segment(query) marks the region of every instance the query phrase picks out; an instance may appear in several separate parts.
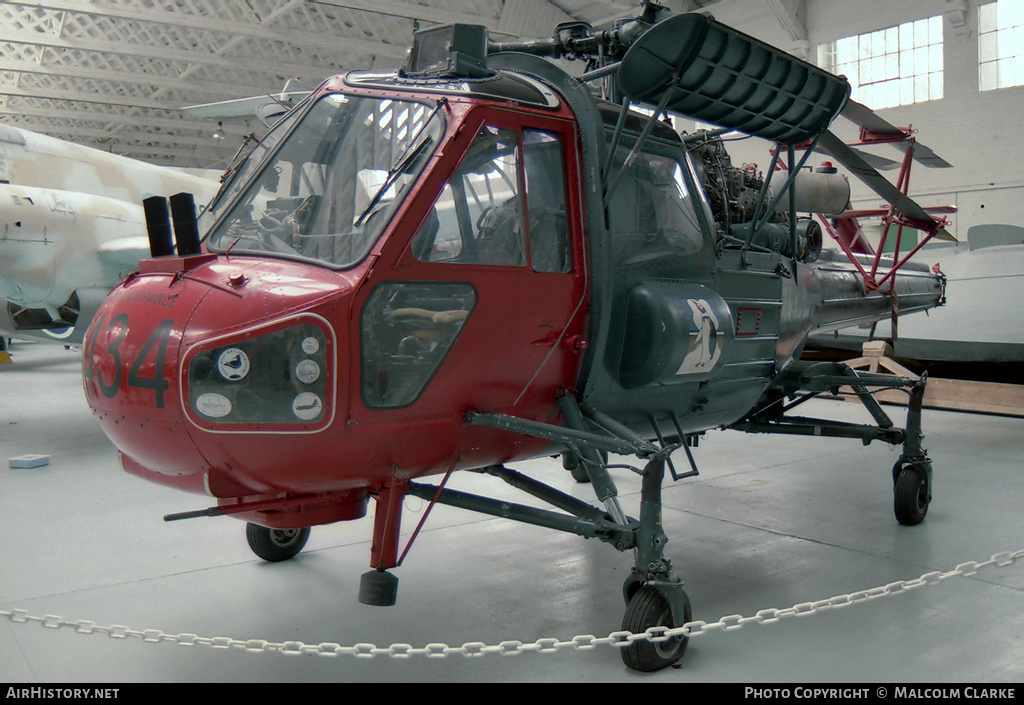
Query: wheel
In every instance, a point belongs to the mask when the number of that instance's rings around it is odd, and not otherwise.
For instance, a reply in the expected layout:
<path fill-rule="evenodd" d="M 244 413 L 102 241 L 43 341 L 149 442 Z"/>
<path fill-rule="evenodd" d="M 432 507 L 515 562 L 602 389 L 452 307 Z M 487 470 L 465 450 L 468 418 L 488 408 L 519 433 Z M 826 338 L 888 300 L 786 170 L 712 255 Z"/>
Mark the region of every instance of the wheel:
<path fill-rule="evenodd" d="M 925 474 L 910 465 L 902 467 L 897 477 L 894 488 L 894 510 L 898 523 L 905 525 L 915 525 L 921 523 L 927 514 L 930 498 Z"/>
<path fill-rule="evenodd" d="M 297 529 L 272 529 L 252 523 L 247 523 L 246 536 L 249 546 L 258 557 L 268 561 L 275 562 L 290 559 L 300 552 L 309 538 L 310 531 L 308 527 Z"/>
<path fill-rule="evenodd" d="M 577 483 L 589 483 L 590 479 L 583 464 L 578 457 L 574 454 L 566 452 L 562 454 L 562 464 L 564 469 L 569 470 L 572 477 Z"/>
<path fill-rule="evenodd" d="M 681 626 L 691 620 L 691 610 L 688 598 L 682 593 L 685 601 L 683 621 L 680 625 L 674 623 L 668 602 L 653 586 L 646 585 L 639 588 L 629 601 L 623 621 L 622 629 L 634 633 L 641 633 L 654 626 L 662 626 L 670 628 Z M 638 640 L 621 649 L 622 659 L 626 666 L 634 670 L 648 672 L 659 670 L 673 664 L 683 656 L 688 642 L 688 636 L 679 636 L 666 641 L 656 642 L 649 640 Z"/>

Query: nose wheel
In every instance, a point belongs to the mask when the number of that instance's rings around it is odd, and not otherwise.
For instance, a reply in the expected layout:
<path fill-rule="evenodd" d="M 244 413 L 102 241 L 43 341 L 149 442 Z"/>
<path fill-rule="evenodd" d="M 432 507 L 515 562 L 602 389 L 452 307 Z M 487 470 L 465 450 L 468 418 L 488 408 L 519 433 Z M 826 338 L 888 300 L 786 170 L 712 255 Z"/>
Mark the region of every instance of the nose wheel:
<path fill-rule="evenodd" d="M 257 556 L 267 561 L 276 562 L 290 559 L 299 553 L 305 545 L 311 532 L 308 527 L 297 529 L 273 529 L 252 523 L 247 523 L 246 530 L 246 536 L 249 546 Z"/>
<path fill-rule="evenodd" d="M 622 586 L 627 605 L 621 628 L 634 634 L 642 634 L 652 627 L 677 628 L 691 621 L 692 614 L 691 605 L 680 580 L 671 572 L 671 564 L 664 554 L 664 548 L 668 540 L 661 525 L 662 508 L 661 491 L 666 458 L 671 449 L 663 449 L 649 460 L 644 469 L 641 494 L 641 510 L 636 536 L 635 565 L 631 575 Z M 653 631 L 650 637 L 637 640 L 621 648 L 621 656 L 625 665 L 631 669 L 644 672 L 656 671 L 674 664 L 684 655 L 688 642 L 688 635 L 677 636 L 666 639 Z"/>

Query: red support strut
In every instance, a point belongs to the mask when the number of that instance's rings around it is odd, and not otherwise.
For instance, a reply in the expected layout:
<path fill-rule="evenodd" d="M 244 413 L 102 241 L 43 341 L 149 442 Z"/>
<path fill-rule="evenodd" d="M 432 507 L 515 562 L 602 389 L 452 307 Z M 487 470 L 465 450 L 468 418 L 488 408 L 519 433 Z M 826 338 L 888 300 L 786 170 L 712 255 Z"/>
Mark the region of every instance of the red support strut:
<path fill-rule="evenodd" d="M 406 493 L 407 485 L 405 480 L 398 478 L 382 488 L 376 499 L 373 536 L 371 548 L 371 566 L 378 570 L 384 570 L 398 566 L 398 553 L 402 505 Z"/>

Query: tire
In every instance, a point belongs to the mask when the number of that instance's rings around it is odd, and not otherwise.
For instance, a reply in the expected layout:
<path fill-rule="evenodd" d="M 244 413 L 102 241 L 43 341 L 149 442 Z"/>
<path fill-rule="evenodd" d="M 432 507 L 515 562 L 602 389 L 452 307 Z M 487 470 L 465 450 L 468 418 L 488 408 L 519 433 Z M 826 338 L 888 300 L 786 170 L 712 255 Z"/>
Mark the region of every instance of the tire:
<path fill-rule="evenodd" d="M 927 481 L 924 474 L 911 465 L 902 467 L 897 477 L 894 488 L 894 512 L 897 520 L 900 524 L 909 526 L 916 525 L 922 522 L 926 516 L 930 500 Z"/>
<path fill-rule="evenodd" d="M 562 464 L 564 469 L 569 470 L 572 477 L 577 483 L 589 483 L 590 479 L 583 464 L 579 458 L 574 454 L 567 452 L 562 454 Z"/>
<path fill-rule="evenodd" d="M 683 592 L 685 603 L 683 620 L 682 624 L 674 624 L 669 604 L 663 595 L 650 585 L 646 585 L 639 588 L 629 601 L 623 621 L 622 629 L 635 634 L 644 632 L 651 627 L 660 626 L 674 628 L 691 621 L 691 610 L 689 601 Z M 667 641 L 659 642 L 644 639 L 636 641 L 620 649 L 624 664 L 631 669 L 644 672 L 650 672 L 662 669 L 675 663 L 683 656 L 688 643 L 688 636 L 679 636 Z"/>
<path fill-rule="evenodd" d="M 246 530 L 246 536 L 249 546 L 257 556 L 267 561 L 276 562 L 290 559 L 300 552 L 309 538 L 310 531 L 308 527 L 297 529 L 272 529 L 252 523 L 247 523 Z"/>

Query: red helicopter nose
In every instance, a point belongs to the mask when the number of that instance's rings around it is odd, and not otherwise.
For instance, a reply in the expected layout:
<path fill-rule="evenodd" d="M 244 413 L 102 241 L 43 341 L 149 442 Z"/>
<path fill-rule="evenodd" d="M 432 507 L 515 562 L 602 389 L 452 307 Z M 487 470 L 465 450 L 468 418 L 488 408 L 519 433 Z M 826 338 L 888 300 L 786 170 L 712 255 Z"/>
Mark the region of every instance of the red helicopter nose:
<path fill-rule="evenodd" d="M 114 290 L 99 311 L 84 339 L 84 382 L 87 398 L 107 435 L 121 451 L 125 470 L 183 489 L 224 497 L 275 491 L 266 466 L 278 460 L 282 449 L 301 457 L 301 443 L 290 442 L 325 429 L 335 420 L 339 345 L 332 325 L 314 309 L 345 304 L 352 288 L 346 278 L 323 272 L 318 277 L 300 263 L 200 255 L 186 258 L 156 258 L 142 262 L 140 271 Z"/>

